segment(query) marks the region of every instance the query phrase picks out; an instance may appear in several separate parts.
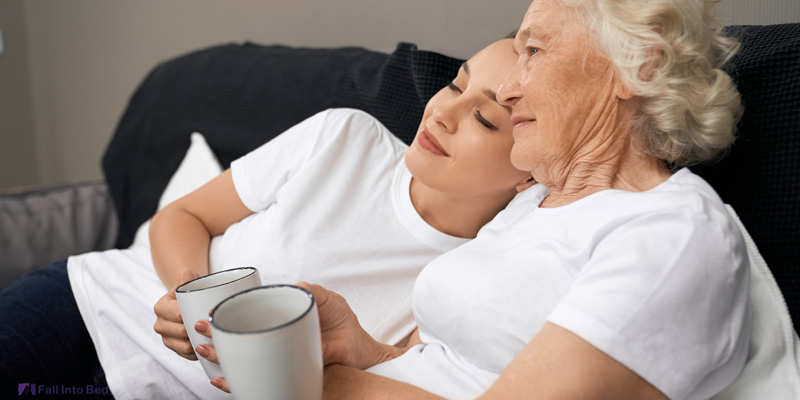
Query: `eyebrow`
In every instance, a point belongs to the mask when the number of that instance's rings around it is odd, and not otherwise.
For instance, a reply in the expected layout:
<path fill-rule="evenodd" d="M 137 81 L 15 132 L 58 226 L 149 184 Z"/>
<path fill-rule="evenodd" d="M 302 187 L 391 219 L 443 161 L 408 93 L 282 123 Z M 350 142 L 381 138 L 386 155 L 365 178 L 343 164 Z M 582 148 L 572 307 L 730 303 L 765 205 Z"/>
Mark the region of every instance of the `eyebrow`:
<path fill-rule="evenodd" d="M 464 69 L 465 73 L 469 76 L 470 75 L 470 71 L 467 60 L 466 61 L 462 63 L 461 68 Z"/>
<path fill-rule="evenodd" d="M 530 27 L 525 27 L 517 32 L 517 34 L 514 39 L 515 44 L 513 47 L 512 45 L 512 50 L 515 55 L 519 56 L 520 54 L 517 50 L 516 46 L 517 43 L 524 42 L 530 35 Z"/>

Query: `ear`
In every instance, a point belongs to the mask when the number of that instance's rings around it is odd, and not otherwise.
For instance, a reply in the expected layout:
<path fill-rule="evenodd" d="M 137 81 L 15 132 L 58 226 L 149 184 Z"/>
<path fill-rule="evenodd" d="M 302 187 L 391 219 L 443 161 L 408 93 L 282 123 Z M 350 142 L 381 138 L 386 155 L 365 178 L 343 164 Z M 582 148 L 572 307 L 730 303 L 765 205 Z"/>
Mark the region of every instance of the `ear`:
<path fill-rule="evenodd" d="M 645 62 L 640 67 L 638 73 L 638 80 L 646 82 L 652 80 L 656 71 L 662 62 L 663 51 L 661 49 L 654 47 L 650 47 L 645 50 Z M 617 78 L 615 84 L 615 90 L 618 98 L 625 100 L 633 98 L 635 94 L 621 79 Z"/>
<path fill-rule="evenodd" d="M 515 186 L 516 191 L 519 193 L 536 184 L 535 180 L 531 175 L 524 180 L 519 183 Z"/>
<path fill-rule="evenodd" d="M 619 77 L 615 77 L 614 90 L 616 97 L 622 100 L 629 100 L 634 97 L 635 97 L 635 93 L 630 89 L 626 83 L 622 81 Z"/>
<path fill-rule="evenodd" d="M 643 81 L 649 81 L 653 79 L 653 76 L 657 68 L 662 64 L 664 51 L 652 45 L 645 50 L 645 62 L 641 66 L 639 70 L 639 79 Z"/>

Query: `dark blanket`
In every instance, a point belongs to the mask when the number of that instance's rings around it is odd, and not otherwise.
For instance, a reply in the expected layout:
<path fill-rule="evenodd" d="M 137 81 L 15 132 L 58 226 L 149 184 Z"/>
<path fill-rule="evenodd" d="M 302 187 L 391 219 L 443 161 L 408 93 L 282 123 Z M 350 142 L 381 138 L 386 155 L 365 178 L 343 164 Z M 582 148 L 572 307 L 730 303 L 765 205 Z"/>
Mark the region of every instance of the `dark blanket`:
<path fill-rule="evenodd" d="M 725 33 L 740 38 L 742 50 L 725 68 L 737 84 L 745 107 L 745 112 L 737 128 L 739 137 L 727 156 L 715 165 L 692 168 L 715 188 L 725 202 L 732 205 L 750 234 L 771 270 L 788 304 L 795 328 L 800 332 L 800 23 L 792 24 L 760 26 L 736 26 L 727 28 Z"/>

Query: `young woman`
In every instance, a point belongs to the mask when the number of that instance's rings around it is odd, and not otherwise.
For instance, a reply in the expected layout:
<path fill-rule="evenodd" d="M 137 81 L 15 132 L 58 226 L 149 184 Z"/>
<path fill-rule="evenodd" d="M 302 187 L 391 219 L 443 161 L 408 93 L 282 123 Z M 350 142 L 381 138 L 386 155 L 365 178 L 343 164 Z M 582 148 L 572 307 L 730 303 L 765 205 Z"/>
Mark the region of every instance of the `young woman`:
<path fill-rule="evenodd" d="M 519 192 L 532 184 L 532 176 L 511 166 L 509 155 L 513 144 L 509 108 L 498 104 L 494 94 L 512 66 L 511 41 L 505 39 L 488 47 L 465 64 L 457 80 L 429 100 L 414 143 L 408 148 L 375 119 L 360 111 L 343 109 L 327 110 L 305 121 L 233 163 L 231 168 L 198 190 L 166 207 L 153 218 L 150 230 L 151 248 L 116 250 L 70 257 L 68 262 L 27 276 L 2 293 L 1 340 L 6 348 L 21 349 L 0 360 L 4 381 L 46 383 L 66 380 L 80 368 L 67 368 L 80 353 L 95 350 L 112 392 L 116 398 L 212 398 L 227 395 L 212 387 L 194 356 L 175 299 L 174 288 L 193 277 L 243 265 L 257 266 L 265 284 L 314 280 L 345 294 L 367 331 L 383 343 L 396 344 L 408 336 L 414 327 L 409 296 L 417 274 L 430 260 L 476 236 L 478 231 Z M 39 309 L 54 325 L 44 337 L 30 338 L 42 326 L 17 326 L 14 321 L 22 307 Z M 60 285 L 59 297 L 42 300 L 65 304 L 64 308 L 45 307 L 26 296 L 45 285 Z M 197 349 L 202 354 L 211 350 L 204 347 Z"/>

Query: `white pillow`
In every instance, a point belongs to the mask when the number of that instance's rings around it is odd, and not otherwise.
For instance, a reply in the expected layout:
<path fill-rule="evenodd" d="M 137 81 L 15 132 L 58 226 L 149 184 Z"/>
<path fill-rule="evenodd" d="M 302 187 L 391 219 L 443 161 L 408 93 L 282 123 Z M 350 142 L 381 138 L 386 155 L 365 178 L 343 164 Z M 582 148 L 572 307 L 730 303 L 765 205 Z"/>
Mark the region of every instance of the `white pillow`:
<path fill-rule="evenodd" d="M 223 172 L 221 165 L 212 152 L 202 134 L 195 132 L 190 135 L 191 144 L 178 168 L 169 181 L 159 200 L 158 211 L 173 201 L 190 193 Z M 150 219 L 139 227 L 136 233 L 131 247 L 140 246 L 149 246 L 149 229 Z"/>
<path fill-rule="evenodd" d="M 786 303 L 774 278 L 747 231 L 732 208 L 726 205 L 730 214 L 737 223 L 745 239 L 751 266 L 750 300 L 753 311 L 753 329 L 751 334 L 748 358 L 743 370 L 730 386 L 716 396 L 713 400 L 765 400 L 800 399 L 800 340 L 793 327 Z"/>

